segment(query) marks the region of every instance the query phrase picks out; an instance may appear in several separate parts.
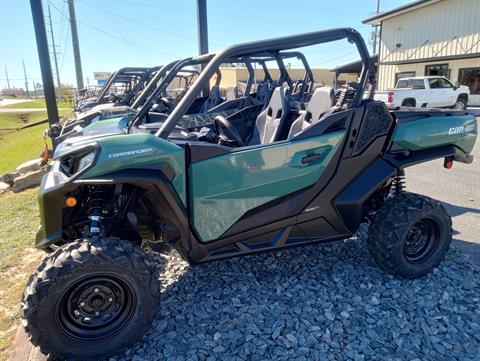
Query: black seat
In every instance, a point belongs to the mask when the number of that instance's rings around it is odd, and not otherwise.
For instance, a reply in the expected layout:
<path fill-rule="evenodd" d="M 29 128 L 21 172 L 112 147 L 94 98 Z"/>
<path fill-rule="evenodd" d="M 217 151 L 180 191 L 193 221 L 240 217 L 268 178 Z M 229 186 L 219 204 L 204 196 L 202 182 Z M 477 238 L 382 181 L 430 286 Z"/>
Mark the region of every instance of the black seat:
<path fill-rule="evenodd" d="M 223 102 L 223 100 L 221 97 L 219 86 L 216 85 L 211 88 L 209 95 L 207 99 L 202 105 L 200 111 L 200 113 L 204 113 L 211 109 L 212 108 Z"/>
<path fill-rule="evenodd" d="M 257 117 L 252 137 L 247 145 L 268 144 L 280 140 L 281 135 L 286 123 L 289 110 L 289 97 L 288 90 L 284 87 L 277 87 L 273 92 L 268 105 Z"/>
<path fill-rule="evenodd" d="M 306 128 L 321 121 L 326 115 L 331 113 L 336 108 L 334 107 L 335 101 L 335 96 L 333 88 L 329 87 L 320 87 L 315 90 L 305 110 L 292 124 L 288 134 L 287 139 L 290 139 Z"/>

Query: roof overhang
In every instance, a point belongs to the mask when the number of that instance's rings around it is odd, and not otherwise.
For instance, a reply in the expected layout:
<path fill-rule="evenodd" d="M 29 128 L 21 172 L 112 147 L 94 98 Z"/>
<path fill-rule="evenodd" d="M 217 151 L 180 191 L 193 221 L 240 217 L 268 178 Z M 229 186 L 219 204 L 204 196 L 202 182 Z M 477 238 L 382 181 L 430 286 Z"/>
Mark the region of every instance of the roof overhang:
<path fill-rule="evenodd" d="M 346 64 L 340 65 L 334 68 L 330 69 L 331 72 L 335 72 L 340 74 L 343 73 L 348 73 L 357 74 L 361 73 L 363 64 L 361 60 L 357 60 Z M 376 67 L 376 65 L 378 61 L 378 54 L 375 54 L 370 56 L 372 64 Z"/>
<path fill-rule="evenodd" d="M 411 3 L 395 8 L 391 10 L 382 12 L 374 15 L 363 20 L 362 23 L 367 24 L 376 25 L 380 25 L 382 21 L 386 20 L 390 18 L 422 8 L 444 0 L 418 0 Z"/>

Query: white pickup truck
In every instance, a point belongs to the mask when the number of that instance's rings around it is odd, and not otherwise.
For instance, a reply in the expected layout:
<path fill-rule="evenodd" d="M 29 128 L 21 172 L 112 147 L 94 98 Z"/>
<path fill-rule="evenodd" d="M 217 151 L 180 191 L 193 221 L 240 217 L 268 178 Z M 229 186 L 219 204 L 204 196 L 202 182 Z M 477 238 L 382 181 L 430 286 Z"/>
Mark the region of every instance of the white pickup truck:
<path fill-rule="evenodd" d="M 460 110 L 466 109 L 469 95 L 469 88 L 466 86 L 457 86 L 452 84 L 449 80 L 444 77 L 434 76 L 423 76 L 419 77 L 413 77 L 403 78 L 398 81 L 394 89 L 375 92 L 374 99 L 382 101 L 391 109 L 401 106 L 420 107 L 451 107 Z"/>

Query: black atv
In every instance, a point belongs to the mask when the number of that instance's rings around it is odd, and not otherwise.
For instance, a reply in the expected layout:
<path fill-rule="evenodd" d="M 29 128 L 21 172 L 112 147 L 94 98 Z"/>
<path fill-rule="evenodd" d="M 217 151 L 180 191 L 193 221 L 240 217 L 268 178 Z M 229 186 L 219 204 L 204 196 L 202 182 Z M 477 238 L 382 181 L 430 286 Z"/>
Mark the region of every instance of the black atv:
<path fill-rule="evenodd" d="M 42 182 L 39 198 L 41 223 L 35 246 L 50 252 L 29 280 L 23 300 L 23 323 L 32 343 L 46 353 L 65 359 L 100 358 L 128 349 L 149 326 L 161 301 L 159 278 L 142 246 L 148 244 L 154 249 L 167 245 L 174 248 L 189 262 L 196 263 L 316 242 L 327 242 L 352 236 L 363 222 L 369 222 L 368 249 L 382 270 L 399 277 L 414 278 L 425 276 L 441 263 L 452 241 L 452 221 L 440 202 L 424 196 L 408 193 L 403 190 L 403 168 L 437 158 L 444 158 L 447 169 L 456 161 L 469 163 L 477 134 L 476 118 L 466 112 L 411 109 L 389 112 L 383 103 L 373 100 L 372 85 L 374 77 L 368 52 L 360 33 L 348 27 L 235 45 L 214 55 L 191 88 L 166 119 L 147 132 L 80 139 L 59 150 Z M 292 106 L 291 87 L 277 84 L 265 109 L 246 107 L 228 116 L 215 116 L 209 137 L 177 126 L 225 59 L 293 49 L 343 39 L 355 44 L 364 64 L 358 83 L 343 89 L 336 97 L 331 87 L 316 88 L 304 109 Z"/>

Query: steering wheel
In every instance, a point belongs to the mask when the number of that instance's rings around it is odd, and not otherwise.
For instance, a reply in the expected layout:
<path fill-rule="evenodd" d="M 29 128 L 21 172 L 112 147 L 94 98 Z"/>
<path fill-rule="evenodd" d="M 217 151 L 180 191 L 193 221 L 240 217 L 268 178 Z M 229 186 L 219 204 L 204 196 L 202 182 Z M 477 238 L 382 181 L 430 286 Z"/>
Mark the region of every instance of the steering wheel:
<path fill-rule="evenodd" d="M 214 117 L 214 125 L 216 129 L 219 134 L 224 136 L 227 140 L 235 142 L 238 146 L 244 146 L 244 143 L 238 131 L 232 123 L 227 119 L 224 116 L 218 115 Z"/>

